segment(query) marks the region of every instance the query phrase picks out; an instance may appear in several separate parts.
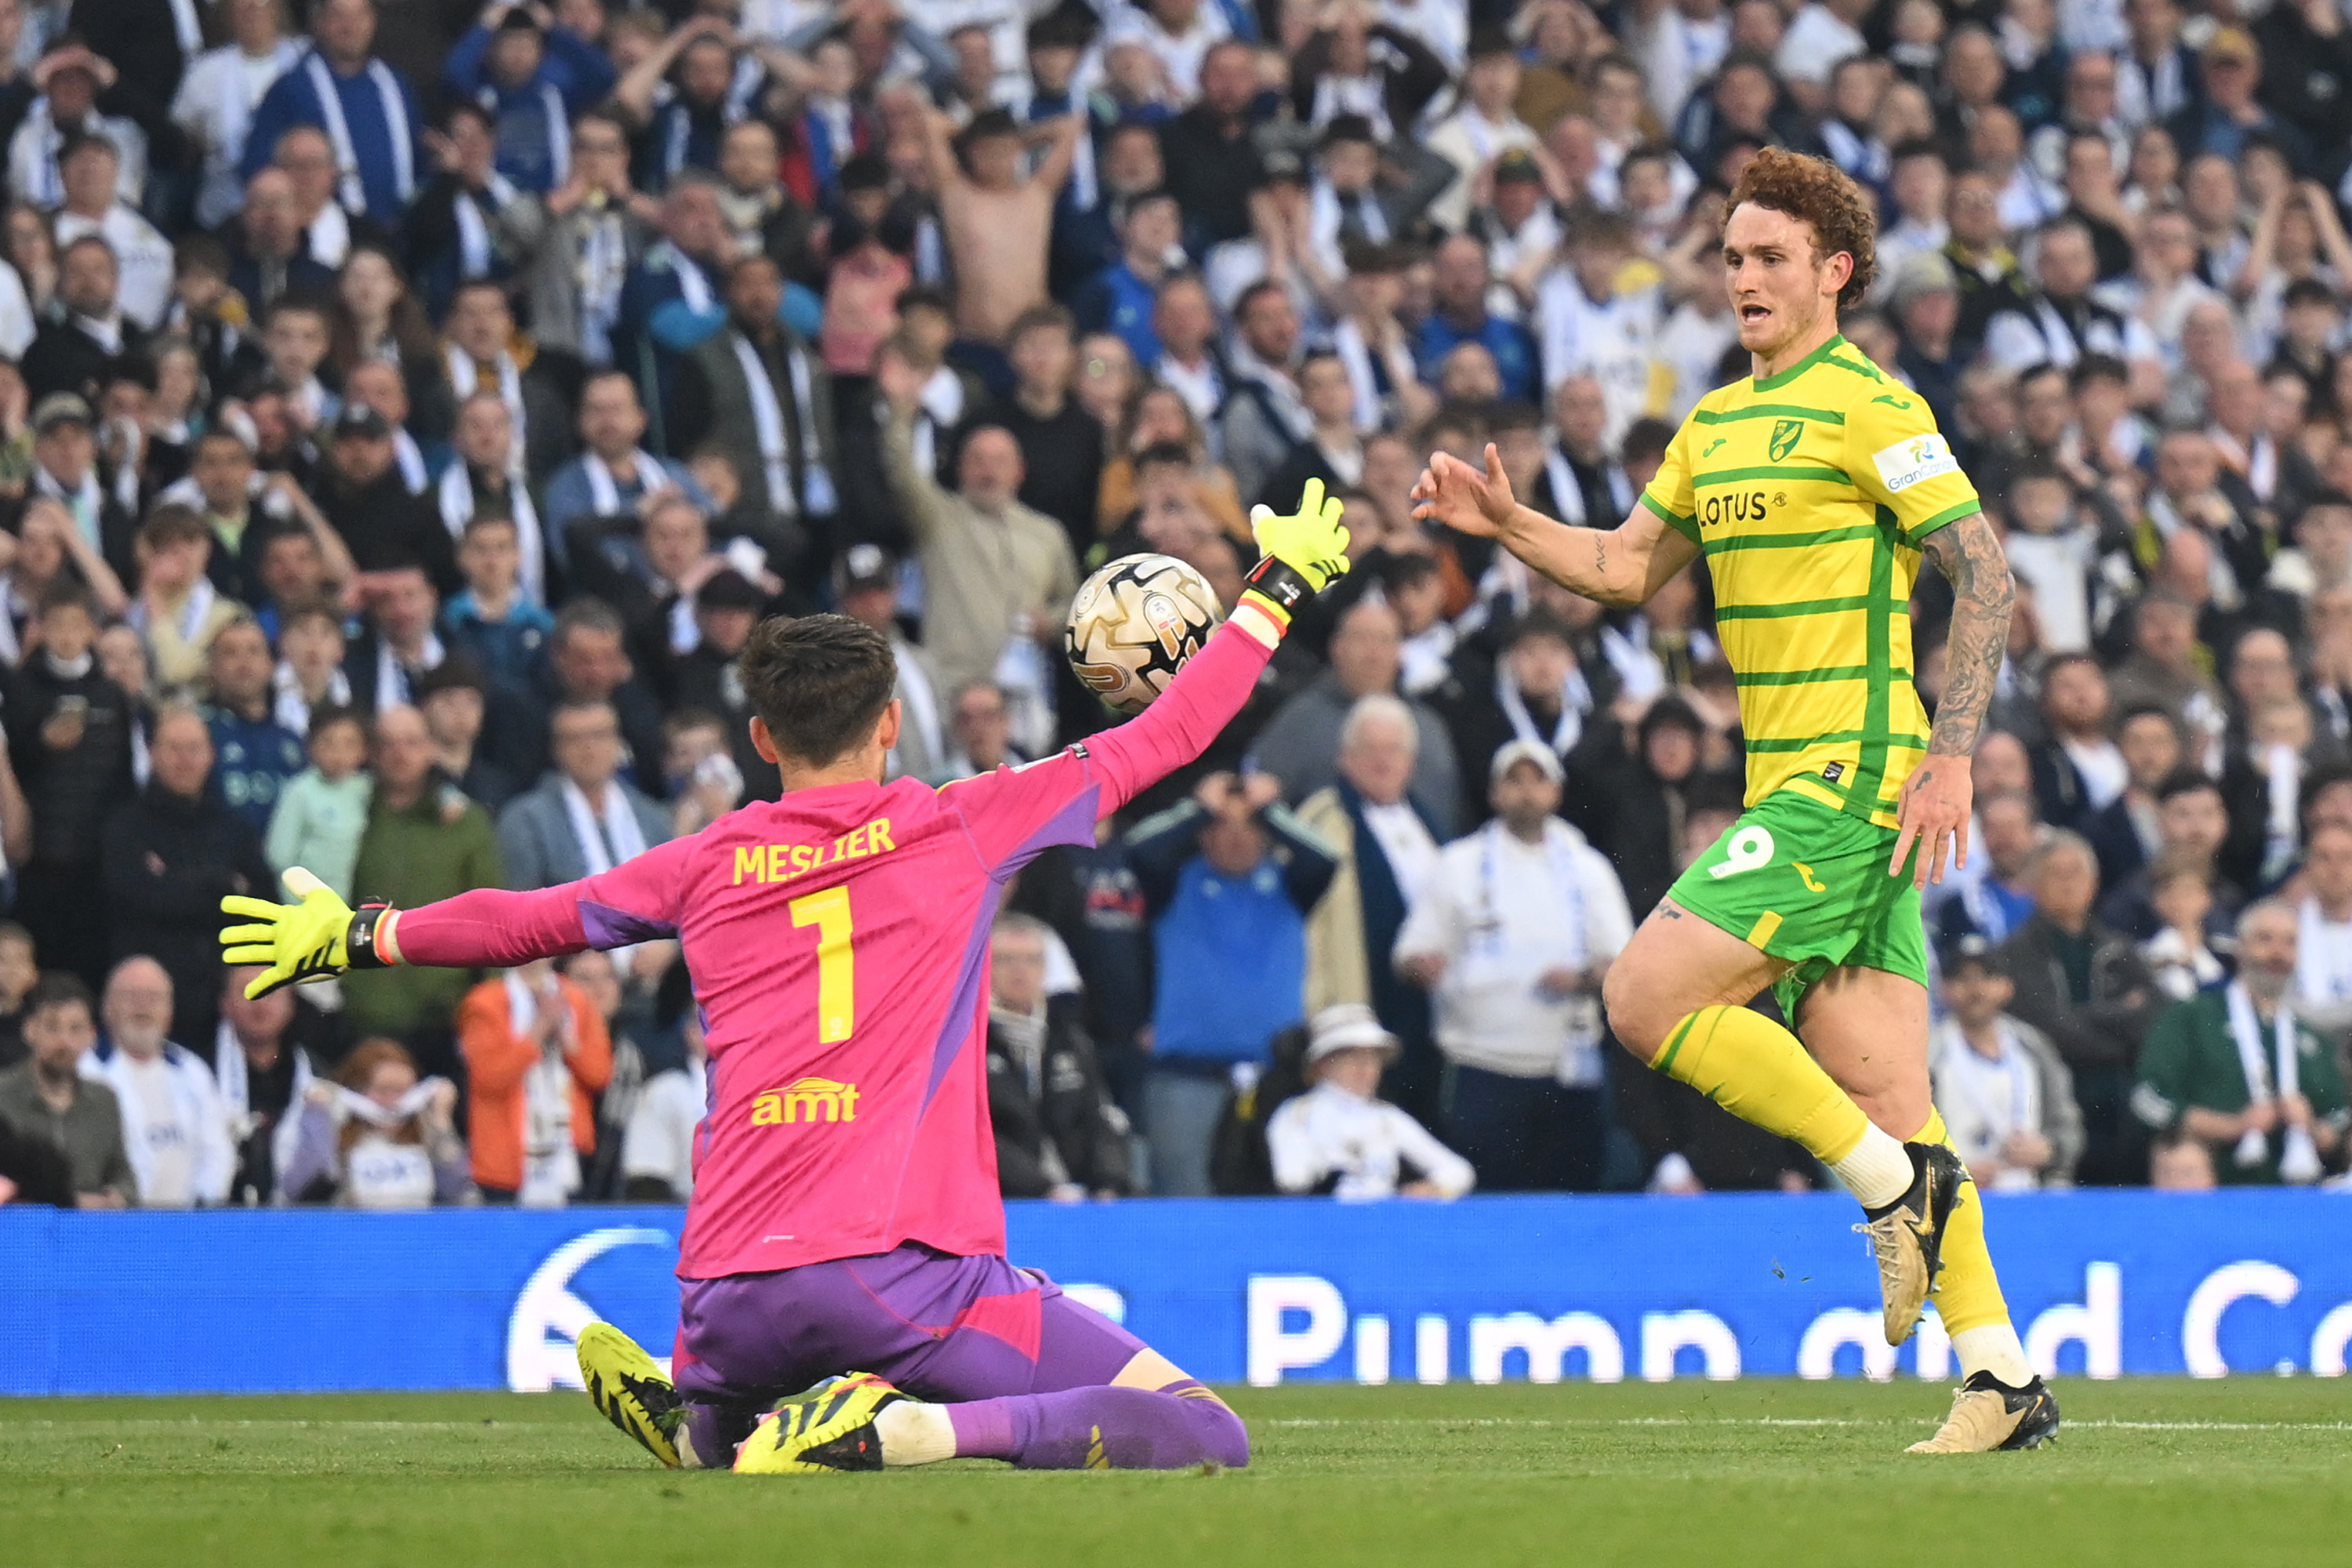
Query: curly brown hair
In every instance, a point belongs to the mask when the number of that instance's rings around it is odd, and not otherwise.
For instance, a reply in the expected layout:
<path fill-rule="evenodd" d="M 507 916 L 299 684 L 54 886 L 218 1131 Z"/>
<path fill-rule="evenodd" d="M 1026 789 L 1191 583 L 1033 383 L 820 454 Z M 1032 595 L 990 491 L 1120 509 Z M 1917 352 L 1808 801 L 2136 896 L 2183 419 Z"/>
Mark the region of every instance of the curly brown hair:
<path fill-rule="evenodd" d="M 1831 161 L 1769 145 L 1750 159 L 1724 205 L 1727 216 L 1744 202 L 1779 212 L 1811 226 L 1821 260 L 1843 250 L 1853 258 L 1853 273 L 1838 293 L 1838 304 L 1844 310 L 1859 307 L 1875 277 L 1874 219 L 1855 183 Z"/>

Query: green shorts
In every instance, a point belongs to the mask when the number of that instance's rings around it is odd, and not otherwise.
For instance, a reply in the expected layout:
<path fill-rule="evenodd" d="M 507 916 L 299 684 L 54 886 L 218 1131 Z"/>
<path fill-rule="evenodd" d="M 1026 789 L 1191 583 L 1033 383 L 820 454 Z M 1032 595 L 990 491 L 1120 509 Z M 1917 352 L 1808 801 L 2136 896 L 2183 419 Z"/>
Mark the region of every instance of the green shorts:
<path fill-rule="evenodd" d="M 1668 895 L 1681 908 L 1792 966 L 1773 989 L 1785 1015 L 1793 1021 L 1798 998 L 1832 967 L 1852 966 L 1877 969 L 1927 984 L 1927 957 L 1920 900 L 1910 877 L 1887 874 L 1897 833 L 1784 790 L 1747 811 L 1675 880 Z"/>

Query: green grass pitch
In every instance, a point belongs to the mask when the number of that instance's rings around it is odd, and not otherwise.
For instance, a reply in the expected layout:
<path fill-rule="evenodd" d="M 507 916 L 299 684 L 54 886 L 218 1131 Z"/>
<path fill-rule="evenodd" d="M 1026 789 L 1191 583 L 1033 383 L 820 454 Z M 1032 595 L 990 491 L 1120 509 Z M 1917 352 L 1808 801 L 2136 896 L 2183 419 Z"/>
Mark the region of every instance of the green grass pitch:
<path fill-rule="evenodd" d="M 1240 1472 L 1037 1474 L 964 1463 L 918 1472 L 785 1479 L 663 1472 L 601 1422 L 581 1395 L 428 1394 L 0 1402 L 0 1563 L 10 1564 L 404 1565 L 889 1564 L 900 1568 L 1018 1563 L 1054 1568 L 1504 1563 L 1831 1568 L 1837 1564 L 2260 1564 L 2262 1568 L 2352 1562 L 2352 1388 L 2339 1382 L 2263 1379 L 2061 1384 L 2068 1426 L 2058 1446 L 2038 1453 L 1923 1460 L 1899 1452 L 1940 1416 L 1948 1391 L 1910 1383 L 1336 1387 L 1229 1391 L 1253 1428 L 1254 1465 Z"/>

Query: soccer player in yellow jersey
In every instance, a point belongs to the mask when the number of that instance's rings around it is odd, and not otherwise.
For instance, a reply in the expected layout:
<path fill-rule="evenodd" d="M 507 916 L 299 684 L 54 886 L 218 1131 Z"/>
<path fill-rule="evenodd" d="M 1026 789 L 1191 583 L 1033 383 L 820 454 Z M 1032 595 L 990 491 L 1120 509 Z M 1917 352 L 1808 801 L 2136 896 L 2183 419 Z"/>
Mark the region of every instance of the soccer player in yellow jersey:
<path fill-rule="evenodd" d="M 1747 757 L 1746 813 L 1679 880 L 1609 971 L 1604 996 L 1614 1034 L 1647 1063 L 1822 1159 L 1860 1200 L 1878 1261 L 1887 1341 L 1907 1339 L 1932 1291 L 1964 1376 L 1948 1421 L 1915 1452 L 2035 1447 L 2057 1429 L 2057 1403 L 2024 1358 L 1985 1247 L 1981 1207 L 1929 1099 L 1925 947 L 1918 891 L 1967 853 L 1971 754 L 2002 659 L 2013 588 L 1996 535 L 1921 398 L 1882 373 L 1838 334 L 1838 310 L 1862 299 L 1874 272 L 1873 222 L 1853 183 L 1827 161 L 1769 148 L 1752 160 L 1727 201 L 1722 250 L 1727 284 L 1754 374 L 1702 397 L 1629 517 L 1613 531 L 1565 526 L 1517 504 L 1491 446 L 1485 470 L 1438 453 L 1416 487 L 1417 515 L 1499 542 L 1552 580 L 1609 605 L 1638 605 L 1702 553 L 1715 585 L 1718 634 L 1736 672 Z M 1956 591 L 1946 690 L 1931 731 L 1914 687 L 1908 602 L 1923 552 Z M 1742 1005 L 1770 985 L 1796 1034 Z"/>

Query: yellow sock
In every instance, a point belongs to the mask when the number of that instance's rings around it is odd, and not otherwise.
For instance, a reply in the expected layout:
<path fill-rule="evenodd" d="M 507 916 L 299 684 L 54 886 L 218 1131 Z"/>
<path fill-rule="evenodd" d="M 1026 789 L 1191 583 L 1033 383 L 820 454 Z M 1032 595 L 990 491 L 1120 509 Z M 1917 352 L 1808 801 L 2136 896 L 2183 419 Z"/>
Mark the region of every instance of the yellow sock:
<path fill-rule="evenodd" d="M 2009 1315 L 1985 1239 L 1983 1212 L 1974 1183 L 1965 1184 L 1945 1233 L 1941 1253 L 1942 1266 L 1933 1295 L 1947 1334 L 1956 1334 L 1970 1329 L 2009 1324 Z M 1929 1120 L 1910 1142 L 1950 1143 L 1948 1130 L 1939 1113 L 1931 1110 Z"/>
<path fill-rule="evenodd" d="M 1790 1031 L 1747 1007 L 1719 1005 L 1703 1008 L 1686 1016 L 1672 1030 L 1650 1066 L 1692 1087 L 1731 1113 L 1764 1130 L 1791 1140 L 1832 1166 L 1853 1155 L 1874 1131 L 1864 1112 L 1822 1069 Z M 1903 1165 L 1903 1185 L 1910 1180 L 1907 1159 Z"/>

